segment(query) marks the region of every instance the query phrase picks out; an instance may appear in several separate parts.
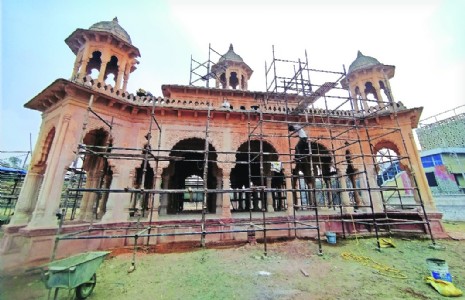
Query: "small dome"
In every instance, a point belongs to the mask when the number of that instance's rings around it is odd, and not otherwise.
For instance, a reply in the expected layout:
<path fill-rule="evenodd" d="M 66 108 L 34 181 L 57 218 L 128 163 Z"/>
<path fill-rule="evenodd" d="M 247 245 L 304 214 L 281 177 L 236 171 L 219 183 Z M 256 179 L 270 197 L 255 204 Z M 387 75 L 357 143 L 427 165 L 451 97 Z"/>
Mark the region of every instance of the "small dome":
<path fill-rule="evenodd" d="M 132 45 L 131 40 L 131 39 L 128 33 L 119 25 L 118 20 L 116 17 L 111 21 L 102 21 L 95 24 L 90 27 L 89 30 L 102 31 L 104 31 L 112 34 L 116 36 L 126 42 Z"/>
<path fill-rule="evenodd" d="M 237 54 L 234 51 L 233 46 L 231 43 L 228 52 L 222 56 L 219 60 L 219 62 L 225 61 L 229 61 L 244 62 L 242 58 Z"/>
<path fill-rule="evenodd" d="M 353 63 L 349 66 L 348 72 L 349 74 L 357 70 L 359 70 L 375 66 L 381 64 L 378 60 L 372 57 L 363 55 L 359 50 L 357 56 L 357 57 Z"/>

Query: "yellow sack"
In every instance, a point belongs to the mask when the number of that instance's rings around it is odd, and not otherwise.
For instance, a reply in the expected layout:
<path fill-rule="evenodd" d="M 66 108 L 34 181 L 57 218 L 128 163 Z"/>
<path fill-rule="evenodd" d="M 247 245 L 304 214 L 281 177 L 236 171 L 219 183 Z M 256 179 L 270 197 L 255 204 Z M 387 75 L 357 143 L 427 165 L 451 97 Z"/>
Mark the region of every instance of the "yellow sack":
<path fill-rule="evenodd" d="M 391 247 L 395 248 L 396 246 L 392 240 L 393 239 L 387 238 L 381 238 L 379 241 L 381 249 L 382 248 L 386 248 Z"/>
<path fill-rule="evenodd" d="M 436 279 L 430 276 L 429 276 L 425 278 L 425 281 L 433 286 L 433 288 L 437 290 L 442 296 L 450 297 L 454 297 L 461 296 L 463 293 L 460 289 L 456 288 L 452 283 L 447 281 Z"/>

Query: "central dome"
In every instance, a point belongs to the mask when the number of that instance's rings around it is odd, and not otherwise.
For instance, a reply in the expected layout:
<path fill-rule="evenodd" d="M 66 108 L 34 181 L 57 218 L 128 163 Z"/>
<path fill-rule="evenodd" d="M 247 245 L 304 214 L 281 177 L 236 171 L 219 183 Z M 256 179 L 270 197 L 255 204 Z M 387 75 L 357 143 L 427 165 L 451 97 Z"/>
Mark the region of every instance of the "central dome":
<path fill-rule="evenodd" d="M 354 61 L 349 67 L 348 72 L 349 74 L 357 70 L 359 70 L 375 66 L 381 64 L 378 60 L 372 57 L 363 55 L 359 50 L 357 56 L 357 57 Z"/>
<path fill-rule="evenodd" d="M 222 56 L 219 60 L 219 62 L 225 61 L 229 61 L 244 62 L 242 58 L 237 54 L 234 51 L 233 46 L 231 43 L 228 52 Z"/>
<path fill-rule="evenodd" d="M 104 31 L 112 34 L 126 42 L 130 44 L 132 44 L 131 39 L 128 33 L 119 25 L 118 20 L 116 17 L 111 21 L 102 21 L 95 24 L 90 27 L 89 30 L 102 31 Z"/>

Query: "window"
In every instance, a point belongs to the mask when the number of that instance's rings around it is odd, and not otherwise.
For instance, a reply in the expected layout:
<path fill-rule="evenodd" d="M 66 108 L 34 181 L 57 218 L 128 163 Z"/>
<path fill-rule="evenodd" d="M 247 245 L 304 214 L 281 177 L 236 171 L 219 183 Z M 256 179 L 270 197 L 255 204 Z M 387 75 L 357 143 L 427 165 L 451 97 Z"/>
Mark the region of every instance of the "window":
<path fill-rule="evenodd" d="M 427 172 L 425 173 L 427 178 L 428 184 L 431 188 L 432 187 L 438 186 L 434 173 L 435 172 Z"/>
<path fill-rule="evenodd" d="M 426 156 L 421 158 L 422 164 L 424 168 L 435 167 L 433 166 L 443 165 L 441 154 L 436 154 L 434 155 Z"/>

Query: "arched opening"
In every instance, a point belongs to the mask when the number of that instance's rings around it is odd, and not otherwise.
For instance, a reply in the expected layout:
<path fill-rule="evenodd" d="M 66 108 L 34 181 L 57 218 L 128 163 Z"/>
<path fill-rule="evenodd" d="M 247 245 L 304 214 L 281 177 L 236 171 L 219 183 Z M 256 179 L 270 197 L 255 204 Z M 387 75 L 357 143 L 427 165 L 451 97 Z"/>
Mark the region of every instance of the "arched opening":
<path fill-rule="evenodd" d="M 351 152 L 347 149 L 345 152 L 345 158 L 347 166 L 345 172 L 346 176 L 346 187 L 350 190 L 348 192 L 350 204 L 353 205 L 355 209 L 359 208 L 362 204 L 362 200 L 360 191 L 354 190 L 361 187 L 359 175 L 360 171 L 358 168 L 356 168 L 353 161 Z M 348 143 L 345 144 L 348 145 Z"/>
<path fill-rule="evenodd" d="M 183 211 L 197 211 L 201 210 L 201 207 L 203 200 L 204 193 L 202 192 L 204 188 L 204 183 L 203 178 L 197 175 L 192 175 L 186 178 L 184 183 L 187 191 L 183 194 L 183 198 L 184 202 Z"/>
<path fill-rule="evenodd" d="M 305 139 L 301 138 L 295 148 L 295 167 L 293 171 L 294 181 L 294 189 L 297 184 L 300 185 L 300 191 L 308 192 L 307 197 L 300 197 L 294 190 L 294 204 L 304 208 L 308 205 L 323 205 L 333 206 L 336 195 L 329 190 L 337 186 L 337 181 L 334 177 L 336 170 L 333 163 L 330 151 L 322 144 L 315 142 L 309 142 Z M 302 199 L 308 199 L 304 203 Z M 322 189 L 328 189 L 326 192 Z"/>
<path fill-rule="evenodd" d="M 231 74 L 229 80 L 229 84 L 232 89 L 236 89 L 239 83 L 239 78 L 238 80 L 237 73 L 235 72 L 231 72 Z"/>
<path fill-rule="evenodd" d="M 116 82 L 116 78 L 118 73 L 118 59 L 116 56 L 112 56 L 110 60 L 107 64 L 105 71 L 105 74 L 104 78 L 105 84 L 109 84 L 113 86 L 115 86 Z"/>
<path fill-rule="evenodd" d="M 225 73 L 222 73 L 220 76 L 220 83 L 222 88 L 225 89 L 227 88 L 226 76 Z"/>
<path fill-rule="evenodd" d="M 94 79 L 98 78 L 100 67 L 101 69 L 101 64 L 102 62 L 101 57 L 102 53 L 99 51 L 94 51 L 92 54 L 92 56 L 87 65 L 86 74 L 87 75 L 89 75 L 90 74 L 93 79 Z"/>
<path fill-rule="evenodd" d="M 153 193 L 132 193 L 131 196 L 131 202 L 129 212 L 131 218 L 139 213 L 142 217 L 145 217 L 151 208 L 153 201 Z M 135 173 L 134 183 L 133 184 L 134 188 L 138 189 L 142 188 L 147 189 L 153 189 L 154 181 L 154 171 L 149 162 L 147 162 L 145 175 L 143 173 L 144 167 L 143 161 L 140 166 L 141 167 L 136 168 Z M 144 176 L 144 183 L 142 186 L 142 180 L 143 174 Z"/>
<path fill-rule="evenodd" d="M 98 154 L 107 151 L 107 146 L 112 147 L 112 140 L 107 131 L 102 128 L 89 131 L 83 139 L 83 143 L 89 151 L 80 157 L 80 161 L 76 162 L 73 167 L 83 174 L 84 178 L 82 182 L 86 188 L 101 189 L 108 189 L 111 184 L 113 172 L 106 158 Z M 69 203 L 69 198 L 67 205 L 72 205 L 80 208 L 79 215 L 79 219 L 87 221 L 94 218 L 98 219 L 102 217 L 106 211 L 106 204 L 108 197 L 108 193 L 102 192 L 86 192 L 81 195 L 79 193 L 75 195 L 74 200 Z"/>
<path fill-rule="evenodd" d="M 105 82 L 105 84 L 108 85 L 110 85 L 114 87 L 115 86 L 116 78 L 114 74 L 110 74 L 106 77 Z"/>
<path fill-rule="evenodd" d="M 376 173 L 378 186 L 389 188 L 381 194 L 385 205 L 395 206 L 400 205 L 402 208 L 408 198 L 413 199 L 414 195 L 413 187 L 414 183 L 413 174 L 408 170 L 406 162 L 407 158 L 400 156 L 399 151 L 396 145 L 389 141 L 381 141 L 374 147 L 376 162 Z"/>
<path fill-rule="evenodd" d="M 261 141 L 253 139 L 250 143 L 250 152 L 249 149 L 249 142 L 245 142 L 238 148 L 236 156 L 236 165 L 231 171 L 230 179 L 231 183 L 231 188 L 239 190 L 233 193 L 232 201 L 233 211 L 247 211 L 252 210 L 259 211 L 267 207 L 266 202 L 266 195 L 263 195 L 258 192 L 245 193 L 240 191 L 241 189 L 253 186 L 268 186 L 267 177 L 271 178 L 271 166 L 273 162 L 277 162 L 279 158 L 277 152 L 273 146 L 266 141 L 262 141 L 262 146 L 263 152 L 260 154 L 260 145 Z M 262 164 L 263 166 L 263 175 L 260 170 Z"/>
<path fill-rule="evenodd" d="M 369 106 L 376 105 L 378 100 L 379 100 L 379 96 L 374 86 L 373 86 L 372 82 L 366 82 L 365 84 L 365 88 L 364 92 L 367 98 L 371 105 Z"/>
<path fill-rule="evenodd" d="M 384 93 L 386 96 L 386 97 L 391 104 L 393 102 L 392 97 L 390 93 L 390 91 L 387 87 L 384 82 L 380 80 L 379 83 L 380 88 Z"/>
<path fill-rule="evenodd" d="M 192 178 L 203 178 L 205 163 L 204 152 L 205 154 L 205 140 L 198 138 L 189 138 L 179 142 L 171 149 L 170 156 L 181 158 L 180 160 L 170 162 L 169 166 L 163 170 L 163 180 L 168 182 L 162 182 L 163 188 L 174 189 L 187 189 L 186 184 L 190 185 Z M 195 212 L 201 212 L 201 205 L 196 207 L 199 209 L 193 209 L 191 205 L 183 205 L 191 200 L 190 196 L 186 196 L 184 192 L 164 195 L 162 195 L 167 197 L 167 214 L 173 214 Z M 217 157 L 216 151 L 210 143 L 208 149 L 209 153 L 208 156 L 207 189 L 217 189 L 218 168 L 216 163 Z M 206 196 L 207 212 L 211 213 L 215 213 L 216 209 L 216 193 L 208 193 Z M 203 193 L 200 195 L 196 192 L 196 199 L 203 198 Z M 202 182 L 202 186 L 206 183 Z"/>

